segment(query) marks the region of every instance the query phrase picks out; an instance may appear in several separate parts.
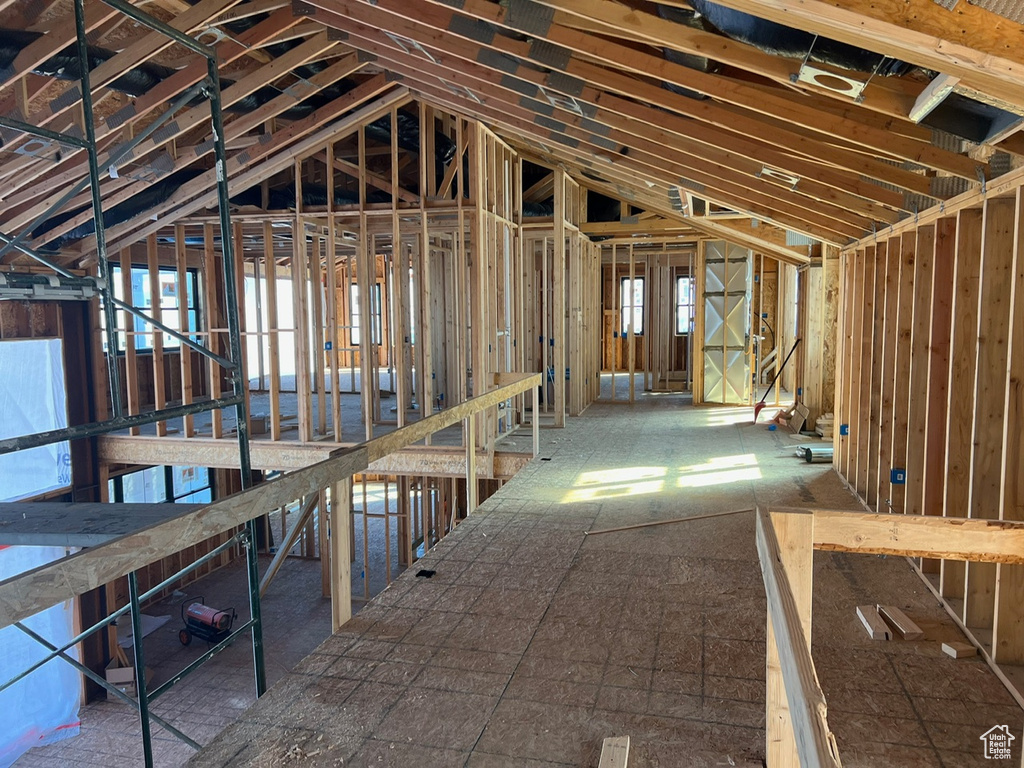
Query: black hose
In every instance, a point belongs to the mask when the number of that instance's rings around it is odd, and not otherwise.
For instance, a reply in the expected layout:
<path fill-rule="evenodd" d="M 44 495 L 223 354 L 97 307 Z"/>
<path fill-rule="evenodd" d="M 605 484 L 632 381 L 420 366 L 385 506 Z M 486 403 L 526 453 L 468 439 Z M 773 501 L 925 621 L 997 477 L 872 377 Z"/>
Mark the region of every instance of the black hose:
<path fill-rule="evenodd" d="M 764 395 L 759 402 L 763 404 L 774 387 L 783 370 L 800 343 L 801 339 L 797 338 L 795 341 L 793 346 L 781 366 L 777 369 L 776 373 Z"/>

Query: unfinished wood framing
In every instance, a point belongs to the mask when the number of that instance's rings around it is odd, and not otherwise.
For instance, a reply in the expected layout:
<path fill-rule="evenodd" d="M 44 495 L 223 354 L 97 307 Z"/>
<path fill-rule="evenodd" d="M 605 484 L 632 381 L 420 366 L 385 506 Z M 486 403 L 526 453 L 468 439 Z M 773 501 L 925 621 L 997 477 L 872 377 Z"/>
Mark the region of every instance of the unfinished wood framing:
<path fill-rule="evenodd" d="M 70 423 L 80 427 L 113 415 L 112 402 L 129 417 L 242 394 L 253 477 L 240 477 L 236 413 L 212 409 L 71 442 L 67 485 L 39 497 L 95 503 L 118 501 L 131 472 L 193 468 L 208 473 L 210 505 L 0 584 L 0 627 L 64 599 L 78 598 L 81 618 L 127 601 L 127 572 L 137 571 L 143 589 L 225 542 L 250 518 L 279 544 L 262 588 L 293 558 L 316 559 L 336 631 L 353 615 L 352 590 L 362 600 L 440 541 L 541 451 L 540 428 L 565 428 L 597 401 L 640 407 L 668 400 L 749 410 L 798 344 L 768 403 L 794 403 L 833 445 L 833 466 L 871 512 L 775 511 L 758 514 L 757 541 L 768 600 L 766 757 L 768 766 L 839 765 L 810 653 L 813 550 L 906 556 L 1003 680 L 1023 677 L 1024 641 L 1024 21 L 1012 3 L 902 0 L 721 0 L 710 7 L 750 14 L 751 28 L 793 27 L 795 59 L 743 42 L 749 35 L 687 1 L 653 6 L 604 0 L 247 0 L 136 0 L 175 31 L 207 44 L 211 60 L 102 2 L 63 3 L 2 0 L 7 58 L 0 85 L 0 341 L 62 340 Z M 105 277 L 114 296 L 187 336 L 198 348 L 126 311 L 57 293 L 82 276 Z M 97 669 L 117 645 L 114 630 L 82 656 Z M 89 78 L 76 78 L 79 26 L 88 38 Z M 240 552 L 226 551 L 194 575 L 229 564 Z M 832 54 L 829 41 L 847 44 L 852 60 Z"/>
<path fill-rule="evenodd" d="M 836 469 L 875 511 L 986 521 L 1021 521 L 1015 490 L 1019 461 L 1016 449 L 1021 345 L 1013 342 L 1019 308 L 1022 252 L 1021 187 L 964 200 L 964 204 L 916 227 L 910 225 L 847 250 L 846 288 L 865 309 L 843 315 L 843 330 L 851 353 L 850 382 L 840 389 L 839 419 L 850 431 L 836 436 Z M 916 554 L 922 572 L 991 657 L 1004 664 L 1022 663 L 1024 607 L 998 596 L 1015 594 L 1018 565 L 998 565 L 985 557 L 959 558 L 944 554 L 938 543 Z M 867 301 L 874 294 L 874 312 Z"/>
<path fill-rule="evenodd" d="M 1018 567 L 1024 560 L 1024 524 L 963 518 L 801 509 L 757 510 L 757 546 L 768 602 L 766 764 L 770 766 L 814 765 L 840 766 L 839 752 L 827 722 L 827 704 L 818 683 L 811 652 L 812 556 L 815 549 L 822 550 L 932 558 L 955 558 L 973 565 L 1003 563 L 1007 567 Z M 896 607 L 879 605 L 878 612 L 907 639 L 919 638 L 921 630 Z M 1016 698 L 1021 701 L 1021 693 L 1003 676 Z M 986 653 L 986 659 L 994 665 L 994 654 Z"/>

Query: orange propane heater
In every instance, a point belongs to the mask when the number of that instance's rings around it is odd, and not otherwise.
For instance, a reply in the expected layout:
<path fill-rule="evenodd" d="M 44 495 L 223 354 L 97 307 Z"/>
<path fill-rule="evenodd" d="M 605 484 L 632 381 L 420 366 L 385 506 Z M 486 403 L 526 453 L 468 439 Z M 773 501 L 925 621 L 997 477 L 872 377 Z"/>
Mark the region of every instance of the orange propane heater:
<path fill-rule="evenodd" d="M 181 603 L 181 612 L 184 628 L 179 631 L 179 639 L 182 645 L 189 645 L 194 635 L 209 642 L 219 642 L 229 635 L 237 615 L 234 608 L 219 610 L 205 604 L 204 596 L 195 599 L 186 607 L 185 603 Z"/>

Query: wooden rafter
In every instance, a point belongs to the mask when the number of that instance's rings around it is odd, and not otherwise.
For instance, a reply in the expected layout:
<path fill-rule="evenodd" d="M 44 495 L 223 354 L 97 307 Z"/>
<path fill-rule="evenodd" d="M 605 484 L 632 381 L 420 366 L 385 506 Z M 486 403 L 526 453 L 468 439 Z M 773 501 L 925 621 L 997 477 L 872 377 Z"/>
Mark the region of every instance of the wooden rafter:
<path fill-rule="evenodd" d="M 952 11 L 931 0 L 846 0 L 841 4 L 819 0 L 720 0 L 723 5 L 776 22 L 833 38 L 852 45 L 899 58 L 926 68 L 961 77 L 965 85 L 1024 108 L 1024 26 L 967 2 L 957 3 Z"/>
<path fill-rule="evenodd" d="M 473 83 L 475 103 L 480 104 L 493 99 L 501 104 L 502 118 L 507 123 L 515 116 L 520 117 L 515 129 L 537 133 L 539 126 L 551 129 L 547 135 L 538 135 L 542 140 L 550 138 L 550 132 L 566 135 L 566 142 L 585 142 L 592 145 L 594 154 L 614 158 L 615 164 L 648 165 L 648 173 L 656 178 L 667 170 L 711 188 L 726 186 L 721 195 L 728 201 L 724 204 L 736 207 L 737 194 L 744 203 L 738 207 L 752 210 L 760 217 L 775 218 L 774 208 L 786 209 L 786 201 L 793 200 L 792 214 L 805 217 L 810 200 L 797 204 L 798 193 L 780 190 L 777 186 L 755 177 L 753 166 L 747 178 L 725 167 L 716 167 L 717 179 L 692 157 L 685 157 L 672 147 L 677 136 L 643 122 L 610 116 L 608 120 L 629 129 L 629 133 L 619 128 L 605 130 L 603 138 L 633 149 L 626 157 L 595 136 L 590 125 L 607 115 L 599 110 L 590 119 L 552 105 L 550 114 L 558 120 L 546 121 L 520 105 L 519 94 L 508 86 L 501 75 L 469 61 L 460 62 L 460 82 L 464 85 L 478 77 L 483 79 Z M 447 84 L 448 70 L 388 45 L 386 36 L 358 22 L 332 14 L 326 19 L 347 31 L 351 41 L 385 59 L 391 69 L 432 88 L 449 91 L 449 86 L 429 86 L 423 81 L 428 74 Z M 836 221 L 850 220 L 848 224 L 833 224 L 834 233 L 830 235 L 811 227 L 813 236 L 831 239 L 839 234 L 842 239 L 866 228 L 868 219 L 857 220 L 856 215 L 845 209 L 836 209 Z M 807 231 L 806 224 L 801 228 L 780 218 L 782 225 Z M 819 207 L 828 218 L 828 204 Z M 747 187 L 746 192 L 739 192 L 740 187 Z M 450 90 L 459 93 L 457 87 Z"/>

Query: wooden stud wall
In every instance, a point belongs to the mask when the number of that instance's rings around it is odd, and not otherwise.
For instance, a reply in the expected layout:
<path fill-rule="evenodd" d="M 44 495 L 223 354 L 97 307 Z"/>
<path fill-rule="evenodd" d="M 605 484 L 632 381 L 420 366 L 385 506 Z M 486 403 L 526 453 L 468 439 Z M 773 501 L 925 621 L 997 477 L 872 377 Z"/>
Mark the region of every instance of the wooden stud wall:
<path fill-rule="evenodd" d="M 580 231 L 582 196 L 580 187 L 561 170 L 556 170 L 554 187 L 555 215 L 553 220 L 526 223 L 521 227 L 524 291 L 533 298 L 533 305 L 524 305 L 522 338 L 526 340 L 523 363 L 526 369 L 545 373 L 543 413 L 552 415 L 554 427 L 564 426 L 565 415 L 578 416 L 599 396 L 601 361 L 601 335 L 596 331 L 601 314 L 601 248 Z"/>
<path fill-rule="evenodd" d="M 260 425 L 252 441 L 280 446 L 282 458 L 292 445 L 349 445 L 458 405 L 501 384 L 501 375 L 521 372 L 529 362 L 524 338 L 535 303 L 523 259 L 519 154 L 481 125 L 420 104 L 418 113 L 427 150 L 413 166 L 393 131 L 389 157 L 375 150 L 375 170 L 369 167 L 366 130 L 295 156 L 290 174 L 295 182 L 295 213 L 238 213 L 231 234 L 244 278 L 252 291 L 242 323 L 253 386 L 270 403 L 249 420 Z M 383 518 L 402 533 L 398 559 L 407 565 L 417 542 L 435 543 L 501 481 L 492 479 L 497 437 L 523 424 L 528 398 L 520 394 L 466 422 L 463 444 L 480 448 L 465 455 L 471 476 L 477 463 L 482 477 L 468 488 L 465 479 L 402 474 L 380 476 L 395 494 L 396 515 Z M 199 339 L 224 354 L 226 327 L 221 306 L 221 231 L 214 216 L 187 218 L 120 252 L 124 264 L 146 265 L 153 294 L 158 295 L 160 267 L 171 267 L 182 286 L 191 269 L 198 275 Z M 566 267 L 546 277 L 560 276 L 567 332 L 561 351 L 570 366 L 582 372 L 596 371 L 598 348 L 592 326 L 597 313 L 596 246 L 579 233 L 581 190 L 563 173 L 558 194 L 564 211 Z M 125 362 L 131 413 L 158 401 L 163 404 L 228 390 L 228 382 L 207 359 L 193 353 L 173 359 L 171 350 L 157 348 L 153 356 L 136 354 L 130 336 Z M 279 510 L 282 537 L 288 536 L 302 557 L 320 557 L 326 550 L 328 510 L 323 500 L 308 498 Z M 161 436 L 172 442 L 149 443 L 147 455 L 155 464 L 164 446 L 170 463 L 176 440 L 204 438 L 233 443 L 234 430 L 215 415 L 161 426 Z M 596 375 L 573 377 L 562 408 L 579 414 L 596 395 Z M 456 151 L 445 169 L 425 159 L 442 133 L 454 142 Z M 403 166 L 415 168 L 426 193 L 422 198 L 400 187 Z M 370 190 L 384 188 L 398 199 L 395 205 L 368 202 Z M 326 205 L 309 203 L 314 184 L 327 189 Z M 334 191 L 343 188 L 360 199 L 357 205 L 341 204 Z M 371 476 L 360 475 L 353 493 L 360 498 Z M 160 363 L 168 370 L 163 381 L 148 385 Z M 364 318 L 359 339 L 354 338 L 353 315 Z M 350 286 L 358 287 L 359 307 L 352 307 Z M 294 382 L 282 370 L 295 370 Z M 325 566 L 325 585 L 333 577 Z M 379 334 L 371 327 L 379 316 Z M 127 455 L 123 445 L 113 454 Z"/>
<path fill-rule="evenodd" d="M 1013 521 L 1024 520 L 1024 500 L 1020 494 L 1024 347 L 1020 340 L 1024 308 L 1024 191 L 1020 187 L 996 196 L 967 198 L 961 207 L 913 227 L 911 222 L 876 240 L 862 241 L 844 252 L 840 268 L 843 297 L 839 313 L 840 378 L 837 390 L 837 425 L 848 425 L 849 435 L 836 431 L 834 466 L 871 509 L 882 512 Z M 952 612 L 995 661 L 1007 665 L 1024 664 L 1024 606 L 1020 566 L 929 558 L 918 562 L 923 576 L 932 581 Z M 906 483 L 894 482 L 894 469 L 904 472 Z"/>
<path fill-rule="evenodd" d="M 813 428 L 818 417 L 833 412 L 836 394 L 836 371 L 837 317 L 839 309 L 839 277 L 840 269 L 839 248 L 826 245 L 820 258 L 812 259 L 811 265 L 801 269 L 799 281 L 801 326 L 799 330 L 801 345 L 795 358 L 800 362 L 799 385 L 801 392 L 799 399 L 808 409 L 807 428 Z M 789 347 L 780 347 L 777 352 L 780 364 L 789 351 Z"/>

